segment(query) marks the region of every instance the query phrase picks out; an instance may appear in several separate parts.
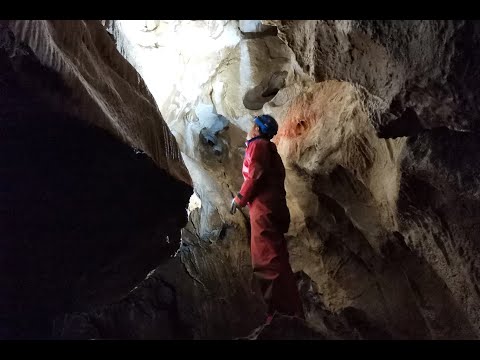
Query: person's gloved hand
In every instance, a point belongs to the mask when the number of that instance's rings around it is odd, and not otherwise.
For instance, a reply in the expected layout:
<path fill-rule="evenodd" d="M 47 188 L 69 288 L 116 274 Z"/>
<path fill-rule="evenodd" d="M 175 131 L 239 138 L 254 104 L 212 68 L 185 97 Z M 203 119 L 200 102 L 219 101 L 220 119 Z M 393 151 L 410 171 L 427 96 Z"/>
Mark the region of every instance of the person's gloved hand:
<path fill-rule="evenodd" d="M 232 199 L 230 212 L 232 215 L 235 214 L 237 208 L 239 208 L 238 204 L 235 202 L 235 198 L 233 199 Z"/>

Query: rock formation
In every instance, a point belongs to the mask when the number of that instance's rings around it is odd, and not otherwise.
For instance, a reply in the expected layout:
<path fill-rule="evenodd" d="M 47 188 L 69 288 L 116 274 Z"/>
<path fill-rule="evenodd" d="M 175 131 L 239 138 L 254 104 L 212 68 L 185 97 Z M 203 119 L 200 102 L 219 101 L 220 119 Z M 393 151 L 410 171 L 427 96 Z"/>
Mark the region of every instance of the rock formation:
<path fill-rule="evenodd" d="M 477 339 L 480 335 L 479 248 L 475 229 L 480 208 L 478 180 L 478 75 L 480 30 L 478 21 L 302 21 L 258 20 L 114 22 L 14 22 L 3 25 L 0 58 L 5 69 L 1 84 L 7 96 L 0 100 L 4 117 L 2 166 L 13 192 L 1 192 L 5 209 L 1 222 L 13 235 L 2 239 L 3 288 L 8 290 L 2 318 L 12 325 L 41 314 L 42 321 L 55 319 L 52 332 L 60 338 L 327 339 Z M 254 114 L 271 113 L 281 125 L 275 140 L 287 170 L 286 189 L 292 221 L 287 235 L 292 266 L 297 275 L 307 317 L 306 322 L 278 315 L 267 328 L 262 326 L 264 307 L 251 283 L 248 208 L 230 216 L 228 205 L 242 183 L 241 172 L 245 136 Z M 184 215 L 192 185 L 198 199 Z"/>
<path fill-rule="evenodd" d="M 1 147 L 0 164 L 2 182 L 0 227 L 2 231 L 0 243 L 0 289 L 0 333 L 1 338 L 51 338 L 54 319 L 66 313 L 91 310 L 121 300 L 156 267 L 174 254 L 179 245 L 180 230 L 186 223 L 186 206 L 192 192 L 190 179 L 173 137 L 163 120 L 153 99 L 137 72 L 119 53 L 109 35 L 98 21 L 2 21 L 0 31 L 0 79 Z"/>

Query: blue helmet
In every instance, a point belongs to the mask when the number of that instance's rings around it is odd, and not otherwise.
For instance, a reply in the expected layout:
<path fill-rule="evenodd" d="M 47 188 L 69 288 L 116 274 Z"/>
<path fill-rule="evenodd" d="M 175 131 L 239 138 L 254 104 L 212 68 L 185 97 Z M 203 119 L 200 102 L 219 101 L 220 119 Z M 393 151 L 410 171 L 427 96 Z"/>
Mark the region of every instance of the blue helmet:
<path fill-rule="evenodd" d="M 276 121 L 272 116 L 268 115 L 260 115 L 262 116 L 255 117 L 254 121 L 256 125 L 258 125 L 260 129 L 260 132 L 270 138 L 270 139 L 274 137 L 277 133 L 278 129 L 278 125 Z"/>

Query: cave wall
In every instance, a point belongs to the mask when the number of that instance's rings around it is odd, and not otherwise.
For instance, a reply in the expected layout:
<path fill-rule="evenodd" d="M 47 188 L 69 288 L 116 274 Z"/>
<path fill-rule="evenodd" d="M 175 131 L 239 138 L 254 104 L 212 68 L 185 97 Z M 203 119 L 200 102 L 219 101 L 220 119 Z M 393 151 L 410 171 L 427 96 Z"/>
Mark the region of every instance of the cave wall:
<path fill-rule="evenodd" d="M 392 139 L 379 139 L 369 119 L 363 100 L 364 93 L 347 82 L 327 81 L 317 84 L 292 101 L 287 118 L 277 139 L 279 149 L 289 165 L 287 184 L 289 191 L 289 204 L 295 215 L 289 234 L 292 263 L 296 270 L 303 270 L 317 283 L 326 305 L 338 312 L 350 307 L 363 311 L 372 324 L 387 331 L 395 338 L 439 339 L 476 337 L 469 314 L 442 279 L 433 262 L 405 244 L 398 219 L 402 216 L 397 205 L 402 198 L 404 152 L 408 144 L 404 138 Z"/>
<path fill-rule="evenodd" d="M 479 55 L 477 48 L 479 23 L 475 21 L 383 20 L 376 20 L 310 21 L 266 21 L 279 27 L 279 35 L 295 53 L 295 57 L 304 70 L 316 81 L 332 79 L 348 81 L 365 87 L 369 93 L 381 99 L 387 107 L 371 120 L 381 136 L 390 137 L 412 135 L 419 129 L 427 129 L 444 126 L 458 131 L 478 130 L 477 122 L 474 118 L 478 112 L 477 99 L 479 95 L 476 85 L 478 75 L 477 66 Z M 403 121 L 395 121 L 403 116 Z M 395 129 L 395 122 L 399 123 Z"/>
<path fill-rule="evenodd" d="M 309 328 L 290 319 L 278 318 L 278 326 L 259 334 L 260 338 L 292 336 L 286 327 L 309 338 L 402 339 L 476 339 L 479 335 L 478 245 L 475 239 L 478 188 L 475 173 L 477 158 L 476 97 L 478 21 L 231 21 L 149 22 L 139 44 L 126 41 L 128 37 L 115 20 L 112 31 L 118 46 L 146 79 L 176 140 L 202 206 L 190 212 L 188 225 L 182 231 L 182 245 L 175 257 L 158 267 L 152 276 L 161 290 L 166 282 L 176 292 L 181 321 L 188 324 L 193 338 L 228 338 L 246 335 L 262 318 L 264 308 L 250 285 L 251 270 L 248 249 L 248 210 L 229 215 L 230 200 L 241 185 L 242 146 L 253 115 L 264 112 L 274 115 L 281 127 L 275 140 L 287 169 L 286 190 L 293 221 L 287 234 L 292 266 L 297 271 Z M 186 43 L 172 58 L 182 60 L 181 72 L 204 70 L 189 89 L 187 76 L 177 83 L 172 75 L 167 90 L 161 89 L 152 64 L 142 62 L 141 49 L 149 48 L 145 56 L 160 60 L 169 54 L 160 49 L 163 29 L 171 27 L 186 36 L 192 28 L 210 39 L 222 39 L 211 48 L 205 47 L 201 56 L 208 64 L 187 67 L 200 50 Z M 104 336 L 116 334 L 112 327 Z M 321 334 L 311 335 L 310 326 Z"/>
<path fill-rule="evenodd" d="M 287 168 L 286 189 L 292 220 L 288 236 L 294 270 L 301 270 L 315 282 L 329 311 L 338 312 L 351 308 L 361 312 L 373 327 L 382 329 L 395 338 L 469 338 L 478 336 L 476 248 L 473 238 L 474 221 L 445 210 L 455 205 L 459 214 L 475 214 L 476 185 L 473 171 L 475 160 L 474 136 L 477 91 L 474 87 L 476 55 L 473 45 L 477 42 L 477 22 L 428 21 L 250 21 L 238 21 L 238 39 L 224 48 L 210 65 L 212 75 L 203 82 L 201 93 L 185 102 L 175 89 L 167 103 L 175 112 L 167 109 L 167 122 L 178 140 L 202 203 L 196 223 L 198 237 L 203 240 L 215 238 L 225 228 L 236 225 L 240 230 L 233 242 L 248 236 L 247 211 L 232 217 L 227 212 L 229 198 L 241 185 L 242 143 L 252 115 L 263 112 L 272 113 L 282 126 L 275 140 Z M 197 263 L 199 275 L 207 276 L 229 265 L 213 260 L 221 250 L 201 242 L 215 252 L 204 256 L 203 265 L 191 254 L 181 258 L 184 263 Z M 455 156 L 450 146 L 470 154 L 459 162 L 443 161 L 441 167 L 432 163 Z M 437 145 L 428 131 L 440 127 L 447 127 Z M 208 25 L 212 34 L 219 34 L 218 26 L 234 26 L 231 21 Z M 310 321 L 322 328 L 321 317 L 312 310 L 308 314 Z M 459 130 L 472 132 L 470 141 L 457 141 Z M 189 241 L 182 254 L 192 253 Z M 229 292 L 235 292 L 233 283 Z"/>
<path fill-rule="evenodd" d="M 155 268 L 174 254 L 180 244 L 180 230 L 187 222 L 186 206 L 192 191 L 190 178 L 174 138 L 164 122 L 152 97 L 136 71 L 115 48 L 115 44 L 99 22 L 94 21 L 1 21 L 0 26 L 0 108 L 1 146 L 0 165 L 2 182 L 0 224 L 2 235 L 0 241 L 1 266 L 0 338 L 52 338 L 55 320 L 67 313 L 90 311 L 121 300 Z M 164 333 L 174 332 L 170 325 L 162 324 Z"/>
<path fill-rule="evenodd" d="M 323 245 L 313 245 L 326 253 L 332 245 L 324 247 L 323 242 L 346 242 L 345 225 L 355 228 L 373 249 L 373 257 L 381 256 L 381 267 L 391 267 L 388 283 L 396 283 L 396 289 L 385 290 L 382 281 L 374 281 L 380 289 L 377 298 L 386 310 L 390 330 L 398 337 L 466 338 L 478 337 L 478 247 L 473 235 L 476 210 L 476 190 L 474 170 L 478 155 L 475 150 L 477 105 L 473 105 L 478 92 L 473 85 L 477 75 L 474 65 L 479 59 L 473 46 L 478 40 L 477 22 L 465 21 L 281 21 L 266 23 L 278 25 L 279 35 L 293 51 L 298 62 L 313 80 L 326 85 L 308 99 L 300 98 L 294 90 L 287 112 L 278 141 L 283 148 L 284 159 L 293 161 L 297 178 L 306 179 L 310 184 L 307 188 L 319 197 L 319 204 L 337 204 L 337 211 L 349 218 L 338 235 L 331 239 L 332 231 L 318 225 L 319 217 L 306 218 L 307 230 L 311 226 Z M 356 117 L 354 111 L 350 114 L 346 125 L 332 129 L 328 127 L 329 120 L 349 107 L 339 107 L 347 94 L 339 90 L 333 98 L 326 86 L 332 80 L 345 81 L 354 86 L 370 125 L 369 136 L 361 136 L 358 127 L 351 141 L 344 137 Z M 307 261 L 304 255 L 298 255 L 299 264 L 322 264 L 315 270 L 324 276 L 330 266 L 327 262 Z M 340 272 L 347 266 L 346 276 L 359 273 L 349 260 L 345 266 L 341 260 L 335 270 Z M 338 215 L 329 211 L 320 213 L 321 222 L 337 222 Z M 303 212 L 310 216 L 316 205 L 304 204 Z M 377 310 L 371 308 L 366 314 L 376 317 Z M 357 285 L 363 281 L 343 279 Z M 365 263 L 371 265 L 377 261 L 364 259 Z M 348 284 L 346 294 L 353 289 Z M 364 303 L 374 304 L 373 298 Z M 408 329 L 409 321 L 416 324 Z M 333 291 L 336 297 L 342 292 Z M 401 268 L 396 259 L 401 259 Z"/>

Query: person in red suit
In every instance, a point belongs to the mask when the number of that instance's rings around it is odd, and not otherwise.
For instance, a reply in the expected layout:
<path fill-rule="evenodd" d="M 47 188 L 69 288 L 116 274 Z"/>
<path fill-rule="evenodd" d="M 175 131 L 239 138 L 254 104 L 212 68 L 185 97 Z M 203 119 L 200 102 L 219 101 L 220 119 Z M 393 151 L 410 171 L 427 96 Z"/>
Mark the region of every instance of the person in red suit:
<path fill-rule="evenodd" d="M 255 117 L 253 126 L 247 137 L 245 157 L 242 170 L 244 181 L 239 192 L 232 201 L 231 214 L 235 213 L 236 209 L 248 205 L 250 214 L 251 234 L 251 257 L 254 276 L 258 281 L 264 299 L 267 305 L 267 323 L 271 322 L 274 312 L 305 318 L 302 305 L 292 270 L 289 261 L 289 255 L 284 234 L 289 230 L 290 216 L 286 201 L 286 194 L 284 186 L 285 176 L 285 168 L 274 143 L 270 141 L 276 134 L 278 130 L 278 125 L 275 119 L 268 115 Z"/>

